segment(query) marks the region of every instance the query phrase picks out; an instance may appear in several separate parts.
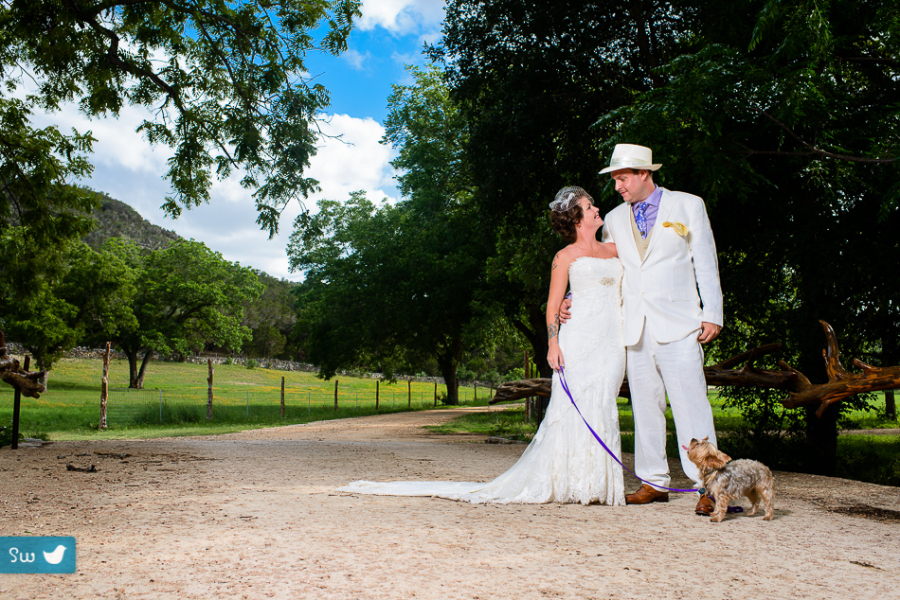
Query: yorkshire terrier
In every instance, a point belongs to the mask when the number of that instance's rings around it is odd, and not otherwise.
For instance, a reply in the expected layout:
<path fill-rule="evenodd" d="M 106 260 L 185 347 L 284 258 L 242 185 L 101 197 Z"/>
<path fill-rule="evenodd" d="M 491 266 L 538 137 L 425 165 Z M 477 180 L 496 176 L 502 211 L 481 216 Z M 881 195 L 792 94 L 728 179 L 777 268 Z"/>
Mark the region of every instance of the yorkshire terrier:
<path fill-rule="evenodd" d="M 765 506 L 765 520 L 772 520 L 774 505 L 774 479 L 769 468 L 757 461 L 745 459 L 732 460 L 729 456 L 720 452 L 706 437 L 701 441 L 692 438 L 689 447 L 683 446 L 689 458 L 699 469 L 701 480 L 706 491 L 714 499 L 716 508 L 711 517 L 711 522 L 721 522 L 726 514 L 730 501 L 745 496 L 753 503 L 748 515 L 755 515 L 761 500 Z"/>

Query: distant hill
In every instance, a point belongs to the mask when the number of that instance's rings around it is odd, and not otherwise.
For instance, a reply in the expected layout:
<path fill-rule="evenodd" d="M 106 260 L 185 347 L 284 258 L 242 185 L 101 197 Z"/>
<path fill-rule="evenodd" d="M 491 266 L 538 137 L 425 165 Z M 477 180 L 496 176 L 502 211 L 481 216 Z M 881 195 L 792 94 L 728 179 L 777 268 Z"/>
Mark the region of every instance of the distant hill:
<path fill-rule="evenodd" d="M 96 226 L 83 240 L 94 249 L 99 248 L 107 238 L 119 237 L 130 241 L 146 249 L 155 250 L 166 247 L 174 241 L 182 238 L 173 231 L 167 230 L 152 224 L 128 205 L 101 193 L 101 206 L 94 211 Z"/>

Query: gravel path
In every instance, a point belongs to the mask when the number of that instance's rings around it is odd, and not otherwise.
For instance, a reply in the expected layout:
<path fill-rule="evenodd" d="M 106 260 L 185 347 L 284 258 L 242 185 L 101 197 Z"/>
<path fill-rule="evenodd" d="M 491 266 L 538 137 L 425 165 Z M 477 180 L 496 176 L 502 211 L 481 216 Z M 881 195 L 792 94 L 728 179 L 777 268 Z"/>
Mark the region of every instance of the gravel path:
<path fill-rule="evenodd" d="M 0 575 L 0 598 L 337 598 L 358 599 L 619 598 L 900 598 L 900 488 L 777 472 L 775 520 L 736 515 L 717 525 L 693 514 L 694 495 L 674 495 L 669 504 L 617 507 L 566 505 L 478 506 L 436 499 L 357 496 L 336 492 L 337 487 L 355 479 L 489 480 L 507 469 L 524 449 L 524 444 L 485 444 L 483 435 L 434 436 L 421 426 L 445 422 L 470 408 L 384 415 L 252 431 L 222 436 L 141 441 L 57 442 L 40 448 L 0 449 L 0 536 L 35 535 L 76 536 L 79 569 L 72 575 Z M 66 472 L 66 464 L 98 466 L 97 473 Z M 673 463 L 676 487 L 689 484 Z"/>

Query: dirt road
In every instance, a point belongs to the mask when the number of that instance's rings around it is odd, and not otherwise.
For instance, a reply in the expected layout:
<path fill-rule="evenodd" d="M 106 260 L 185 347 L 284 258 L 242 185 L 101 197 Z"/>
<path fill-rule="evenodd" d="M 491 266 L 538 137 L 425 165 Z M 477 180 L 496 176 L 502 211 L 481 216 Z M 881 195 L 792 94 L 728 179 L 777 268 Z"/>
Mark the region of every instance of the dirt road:
<path fill-rule="evenodd" d="M 70 575 L 0 575 L 0 598 L 311 598 L 384 599 L 691 598 L 900 598 L 900 489 L 822 477 L 776 473 L 776 510 L 773 522 L 738 514 L 717 525 L 692 513 L 695 495 L 677 495 L 667 504 L 615 507 L 569 505 L 479 506 L 436 499 L 357 496 L 336 492 L 337 487 L 356 479 L 489 480 L 511 466 L 525 446 L 484 444 L 482 436 L 437 436 L 420 426 L 443 422 L 470 408 L 387 415 L 254 431 L 224 436 L 143 441 L 57 442 L 40 448 L 0 449 L 0 536 L 37 535 L 76 536 L 78 571 Z M 66 471 L 66 464 L 97 466 L 97 473 Z M 676 485 L 689 485 L 673 463 Z"/>

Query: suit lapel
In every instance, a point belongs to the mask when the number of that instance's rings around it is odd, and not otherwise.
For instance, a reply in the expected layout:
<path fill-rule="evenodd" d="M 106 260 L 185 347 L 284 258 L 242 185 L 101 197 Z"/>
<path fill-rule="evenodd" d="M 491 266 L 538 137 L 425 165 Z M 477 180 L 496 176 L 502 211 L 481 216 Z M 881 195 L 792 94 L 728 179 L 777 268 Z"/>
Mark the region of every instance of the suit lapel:
<path fill-rule="evenodd" d="M 617 225 L 617 229 L 622 232 L 622 236 L 628 241 L 624 241 L 623 245 L 628 251 L 634 255 L 636 262 L 641 263 L 641 256 L 632 232 L 631 222 L 632 216 L 631 205 L 623 203 L 622 208 L 616 216 L 618 221 Z"/>
<path fill-rule="evenodd" d="M 651 253 L 656 244 L 656 240 L 662 237 L 661 232 L 663 228 L 663 223 L 667 221 L 674 204 L 670 192 L 664 188 L 660 200 L 656 220 L 654 225 L 647 250 L 644 256 L 644 260 Z"/>

